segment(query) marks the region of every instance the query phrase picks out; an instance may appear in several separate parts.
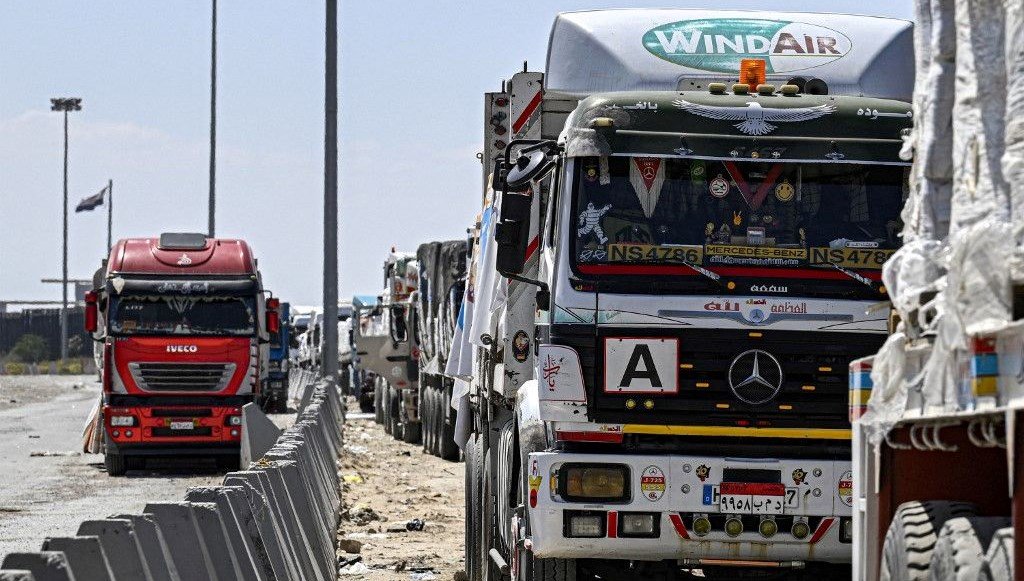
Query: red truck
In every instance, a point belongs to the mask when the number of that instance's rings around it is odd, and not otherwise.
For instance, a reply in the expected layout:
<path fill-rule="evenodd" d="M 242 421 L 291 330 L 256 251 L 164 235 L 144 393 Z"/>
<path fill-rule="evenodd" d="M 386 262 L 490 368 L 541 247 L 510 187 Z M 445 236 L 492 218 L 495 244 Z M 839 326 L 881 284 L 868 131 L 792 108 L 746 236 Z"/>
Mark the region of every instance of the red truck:
<path fill-rule="evenodd" d="M 236 464 L 240 448 L 242 405 L 251 402 L 260 403 L 270 335 L 279 328 L 278 300 L 267 296 L 250 246 L 243 240 L 208 238 L 201 234 L 163 234 L 158 238 L 122 239 L 115 244 L 102 270 L 101 284 L 86 296 L 86 327 L 102 345 L 102 417 L 105 465 L 109 475 L 119 475 L 151 456 L 186 455 L 215 456 L 222 465 Z"/>

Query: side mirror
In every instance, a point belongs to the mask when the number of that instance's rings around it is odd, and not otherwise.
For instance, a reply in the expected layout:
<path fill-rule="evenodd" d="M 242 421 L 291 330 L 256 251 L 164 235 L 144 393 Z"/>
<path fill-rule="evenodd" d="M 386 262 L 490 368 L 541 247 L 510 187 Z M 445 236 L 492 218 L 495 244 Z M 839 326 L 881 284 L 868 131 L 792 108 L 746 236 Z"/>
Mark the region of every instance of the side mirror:
<path fill-rule="evenodd" d="M 502 193 L 500 221 L 496 223 L 494 237 L 497 244 L 496 257 L 496 270 L 504 275 L 522 273 L 525 265 L 530 226 L 532 202 L 532 192 L 527 194 L 512 192 Z"/>
<path fill-rule="evenodd" d="M 279 299 L 273 298 L 269 298 L 266 302 L 266 324 L 268 332 L 273 333 L 278 333 L 280 330 L 280 315 L 278 311 L 280 304 Z"/>
<path fill-rule="evenodd" d="M 95 291 L 88 291 L 85 296 L 85 330 L 90 333 L 95 333 L 98 329 L 98 293 Z"/>
<path fill-rule="evenodd" d="M 531 181 L 542 178 L 554 166 L 554 162 L 548 158 L 547 153 L 543 150 L 535 150 L 525 154 L 521 154 L 509 168 L 505 177 L 506 191 L 516 191 L 528 187 Z"/>

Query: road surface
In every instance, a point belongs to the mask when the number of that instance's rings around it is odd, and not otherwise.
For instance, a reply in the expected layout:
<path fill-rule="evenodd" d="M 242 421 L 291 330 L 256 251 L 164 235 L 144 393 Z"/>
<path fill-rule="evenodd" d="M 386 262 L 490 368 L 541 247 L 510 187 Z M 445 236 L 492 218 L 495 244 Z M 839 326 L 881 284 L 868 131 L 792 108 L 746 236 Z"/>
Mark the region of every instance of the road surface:
<path fill-rule="evenodd" d="M 102 455 L 81 454 L 81 439 L 84 422 L 101 391 L 95 376 L 0 376 L 0 556 L 16 551 L 38 551 L 45 536 L 75 535 L 80 521 L 125 513 L 140 513 L 148 502 L 181 500 L 187 487 L 220 484 L 224 473 L 201 461 L 167 461 L 140 471 L 130 471 L 126 477 L 112 478 L 104 472 Z"/>

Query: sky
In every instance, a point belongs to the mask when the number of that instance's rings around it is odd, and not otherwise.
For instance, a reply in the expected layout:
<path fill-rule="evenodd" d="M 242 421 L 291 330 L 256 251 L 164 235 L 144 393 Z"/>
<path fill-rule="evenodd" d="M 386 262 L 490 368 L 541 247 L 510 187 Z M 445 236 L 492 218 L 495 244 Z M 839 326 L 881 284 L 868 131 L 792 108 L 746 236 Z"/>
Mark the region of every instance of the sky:
<path fill-rule="evenodd" d="M 84 108 L 70 117 L 69 205 L 97 192 L 112 178 L 114 185 L 114 237 L 153 236 L 165 231 L 206 231 L 208 182 L 210 0 L 77 0 L 0 0 L 0 300 L 60 299 L 60 286 L 39 282 L 61 274 L 62 116 L 50 111 L 50 97 L 81 97 Z M 413 252 L 421 242 L 461 238 L 479 209 L 481 170 L 478 160 L 483 123 L 483 92 L 495 90 L 527 60 L 531 70 L 542 70 L 550 27 L 557 12 L 596 8 L 660 6 L 626 0 L 525 0 L 512 4 L 503 1 L 341 0 L 339 20 L 339 225 L 340 297 L 378 292 L 382 285 L 381 264 L 390 247 Z M 292 304 L 319 304 L 322 292 L 324 49 L 323 1 L 269 2 L 219 1 L 218 21 L 217 236 L 248 239 L 258 256 L 266 287 Z M 70 214 L 69 276 L 90 279 L 106 252 L 106 208 Z M 834 0 L 828 10 L 913 18 L 910 0 L 869 3 Z M 721 0 L 715 8 L 813 10 L 824 5 L 797 1 Z M 681 1 L 673 7 L 702 7 L 706 2 Z"/>

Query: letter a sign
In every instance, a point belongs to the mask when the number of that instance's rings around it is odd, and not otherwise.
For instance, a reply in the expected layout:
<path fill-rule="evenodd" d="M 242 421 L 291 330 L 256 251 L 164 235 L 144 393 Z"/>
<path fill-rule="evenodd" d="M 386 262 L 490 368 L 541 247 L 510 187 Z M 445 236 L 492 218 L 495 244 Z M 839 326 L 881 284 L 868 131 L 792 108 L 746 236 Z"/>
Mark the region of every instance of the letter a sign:
<path fill-rule="evenodd" d="M 606 393 L 643 394 L 678 394 L 678 338 L 606 338 L 605 343 L 605 382 L 604 389 Z"/>

